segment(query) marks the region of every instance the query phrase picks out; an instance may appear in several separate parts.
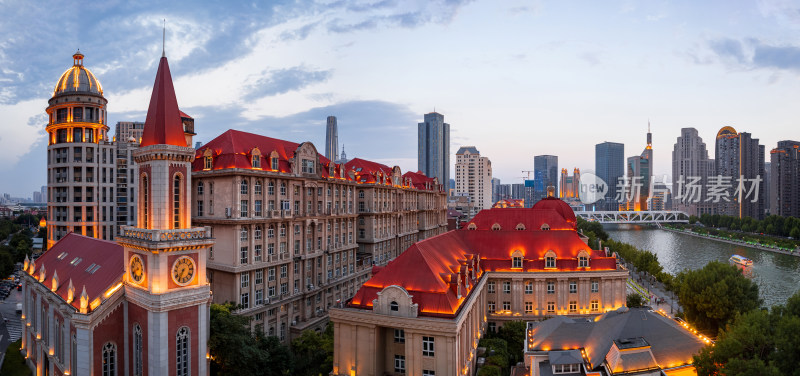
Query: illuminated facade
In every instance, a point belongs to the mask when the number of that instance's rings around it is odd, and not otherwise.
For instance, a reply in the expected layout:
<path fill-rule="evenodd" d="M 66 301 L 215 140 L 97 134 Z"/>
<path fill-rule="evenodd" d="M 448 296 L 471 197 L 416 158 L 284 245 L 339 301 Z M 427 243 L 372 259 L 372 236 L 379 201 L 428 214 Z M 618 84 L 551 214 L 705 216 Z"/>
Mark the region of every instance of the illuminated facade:
<path fill-rule="evenodd" d="M 573 175 L 569 177 L 567 168 L 562 168 L 561 172 L 559 190 L 561 198 L 565 200 L 569 199 L 574 200 L 579 198 L 580 188 L 580 169 L 576 168 L 573 171 Z"/>
<path fill-rule="evenodd" d="M 84 55 L 78 52 L 73 55 L 73 65 L 63 73 L 57 83 L 46 110 L 48 115 L 48 141 L 47 172 L 48 186 L 46 199 L 48 204 L 47 243 L 48 248 L 68 233 L 72 232 L 100 239 L 112 240 L 114 236 L 115 178 L 114 174 L 115 160 L 115 146 L 107 135 L 109 128 L 106 123 L 106 101 L 100 81 L 83 65 Z"/>
<path fill-rule="evenodd" d="M 373 275 L 344 307 L 331 309 L 331 319 L 334 324 L 334 375 L 396 375 L 400 374 L 429 375 L 472 375 L 475 371 L 477 342 L 486 330 L 494 330 L 509 320 L 532 320 L 557 314 L 584 317 L 596 316 L 625 305 L 627 271 L 603 251 L 590 249 L 576 230 L 576 218 L 567 204 L 557 198 L 547 197 L 531 208 L 494 208 L 482 211 L 460 230 L 456 230 L 416 243 L 384 267 L 374 267 Z"/>
<path fill-rule="evenodd" d="M 456 152 L 455 177 L 455 196 L 468 196 L 470 204 L 469 211 L 464 213 L 470 218 L 476 214 L 481 210 L 491 208 L 493 203 L 492 198 L 492 170 L 491 161 L 486 157 L 482 157 L 476 147 L 472 146 L 463 146 Z"/>
<path fill-rule="evenodd" d="M 720 129 L 716 137 L 715 154 L 715 169 L 721 186 L 724 187 L 722 196 L 718 197 L 715 206 L 715 214 L 735 216 L 740 218 L 749 217 L 760 219 L 764 216 L 765 198 L 763 181 L 765 174 L 765 147 L 759 143 L 759 139 L 754 139 L 750 133 L 744 132 L 738 132 L 729 125 Z M 741 178 L 746 179 L 743 192 L 743 200 L 739 200 L 737 189 Z M 758 196 L 746 196 L 754 180 L 758 180 L 758 189 L 753 189 L 753 194 Z"/>
<path fill-rule="evenodd" d="M 193 171 L 193 222 L 211 228 L 218 242 L 208 257 L 209 274 L 215 302 L 235 302 L 243 307 L 235 313 L 251 317 L 252 326 L 287 342 L 306 329 L 324 329 L 328 319 L 328 309 L 350 298 L 369 276 L 373 264 L 384 264 L 415 242 L 445 232 L 445 194 L 437 180 L 423 175 L 356 158 L 344 164 L 332 163 L 309 142 L 297 143 L 229 129 L 197 150 Z"/>
<path fill-rule="evenodd" d="M 514 373 L 520 375 L 540 376 L 558 374 L 569 374 L 593 376 L 610 375 L 651 375 L 684 376 L 697 375 L 692 358 L 707 344 L 711 342 L 709 338 L 698 334 L 684 323 L 673 319 L 662 311 L 654 311 L 646 307 L 630 309 L 624 307 L 616 310 L 607 312 L 591 321 L 581 320 L 560 316 L 540 322 L 529 322 L 525 340 L 524 369 Z"/>
<path fill-rule="evenodd" d="M 622 209 L 632 211 L 645 211 L 650 210 L 648 198 L 650 197 L 651 183 L 653 176 L 653 165 L 652 135 L 648 122 L 647 145 L 640 155 L 627 158 L 627 186 L 623 198 Z"/>
<path fill-rule="evenodd" d="M 186 127 L 178 108 L 166 57 L 161 57 L 140 147 L 133 152 L 139 182 L 137 226 L 124 226 L 116 243 L 73 233 L 67 234 L 35 261 L 26 260 L 23 266 L 22 350 L 35 375 L 208 375 L 208 325 L 211 293 L 206 274 L 207 250 L 213 243 L 210 228 L 192 228 L 190 216 L 191 163 L 195 155 L 191 145 L 192 130 Z"/>

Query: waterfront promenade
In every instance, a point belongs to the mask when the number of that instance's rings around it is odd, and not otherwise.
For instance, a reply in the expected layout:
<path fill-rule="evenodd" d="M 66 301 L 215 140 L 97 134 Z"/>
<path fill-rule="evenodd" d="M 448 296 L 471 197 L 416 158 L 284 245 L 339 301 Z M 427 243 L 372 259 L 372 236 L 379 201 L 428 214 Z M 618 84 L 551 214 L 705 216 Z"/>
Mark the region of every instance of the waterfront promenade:
<path fill-rule="evenodd" d="M 680 230 L 662 226 L 660 226 L 659 229 L 687 235 L 711 240 L 731 244 L 745 246 L 771 252 L 795 256 L 800 258 L 800 251 L 796 250 L 787 250 L 782 248 L 746 242 L 739 239 L 726 239 L 722 237 L 705 234 L 699 234 L 689 230 Z"/>

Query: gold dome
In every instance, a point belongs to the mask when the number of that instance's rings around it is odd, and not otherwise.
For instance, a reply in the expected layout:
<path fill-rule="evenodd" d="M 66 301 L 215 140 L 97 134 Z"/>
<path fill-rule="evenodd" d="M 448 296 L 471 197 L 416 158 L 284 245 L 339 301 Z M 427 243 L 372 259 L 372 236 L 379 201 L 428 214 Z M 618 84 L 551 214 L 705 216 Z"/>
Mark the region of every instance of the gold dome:
<path fill-rule="evenodd" d="M 91 72 L 83 66 L 83 61 L 84 55 L 78 51 L 73 55 L 74 65 L 63 73 L 57 83 L 54 90 L 53 96 L 64 93 L 91 93 L 98 94 L 102 96 L 103 92 L 101 84 Z"/>

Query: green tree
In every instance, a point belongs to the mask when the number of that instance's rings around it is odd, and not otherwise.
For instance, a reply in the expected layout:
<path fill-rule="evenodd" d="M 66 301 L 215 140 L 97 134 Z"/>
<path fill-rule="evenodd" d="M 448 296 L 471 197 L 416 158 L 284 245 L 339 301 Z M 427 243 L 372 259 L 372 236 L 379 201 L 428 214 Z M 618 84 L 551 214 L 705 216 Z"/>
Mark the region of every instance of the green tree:
<path fill-rule="evenodd" d="M 312 330 L 306 330 L 301 333 L 301 336 L 292 341 L 291 349 L 294 356 L 298 361 L 294 363 L 292 374 L 310 376 L 327 375 L 332 371 L 333 349 L 333 328 L 330 323 L 324 333 L 318 333 Z"/>
<path fill-rule="evenodd" d="M 508 364 L 516 364 L 521 361 L 523 361 L 523 350 L 526 336 L 527 322 L 522 320 L 517 320 L 504 323 L 500 329 L 498 330 L 497 337 L 505 341 L 507 345 L 508 359 Z"/>
<path fill-rule="evenodd" d="M 13 273 L 14 269 L 14 261 L 12 256 L 10 252 L 9 252 L 4 249 L 0 249 L 0 278 L 5 278 Z"/>
<path fill-rule="evenodd" d="M 758 286 L 752 281 L 744 277 L 739 269 L 733 266 L 712 260 L 703 269 L 683 271 L 677 275 L 676 280 L 677 293 L 684 310 L 686 319 L 700 330 L 705 331 L 713 337 L 739 313 L 744 313 L 759 307 L 761 303 L 758 292 Z"/>
<path fill-rule="evenodd" d="M 642 296 L 637 293 L 631 293 L 627 295 L 626 304 L 627 307 L 632 308 L 642 307 L 644 304 L 644 300 Z"/>

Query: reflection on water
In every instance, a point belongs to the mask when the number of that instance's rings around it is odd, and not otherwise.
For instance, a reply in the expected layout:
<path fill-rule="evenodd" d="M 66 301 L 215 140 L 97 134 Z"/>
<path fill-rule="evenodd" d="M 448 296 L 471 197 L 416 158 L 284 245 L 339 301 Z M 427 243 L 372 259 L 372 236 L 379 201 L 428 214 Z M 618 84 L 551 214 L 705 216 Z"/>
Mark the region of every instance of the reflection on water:
<path fill-rule="evenodd" d="M 759 286 L 761 296 L 767 306 L 785 303 L 786 299 L 800 289 L 800 257 L 774 253 L 753 248 L 730 244 L 653 228 L 634 225 L 606 225 L 605 229 L 614 240 L 622 241 L 643 249 L 650 250 L 656 254 L 665 271 L 675 274 L 685 269 L 698 269 L 714 260 L 727 263 L 731 255 L 738 254 L 753 260 L 753 266 L 747 268 L 746 275 L 754 280 Z"/>

